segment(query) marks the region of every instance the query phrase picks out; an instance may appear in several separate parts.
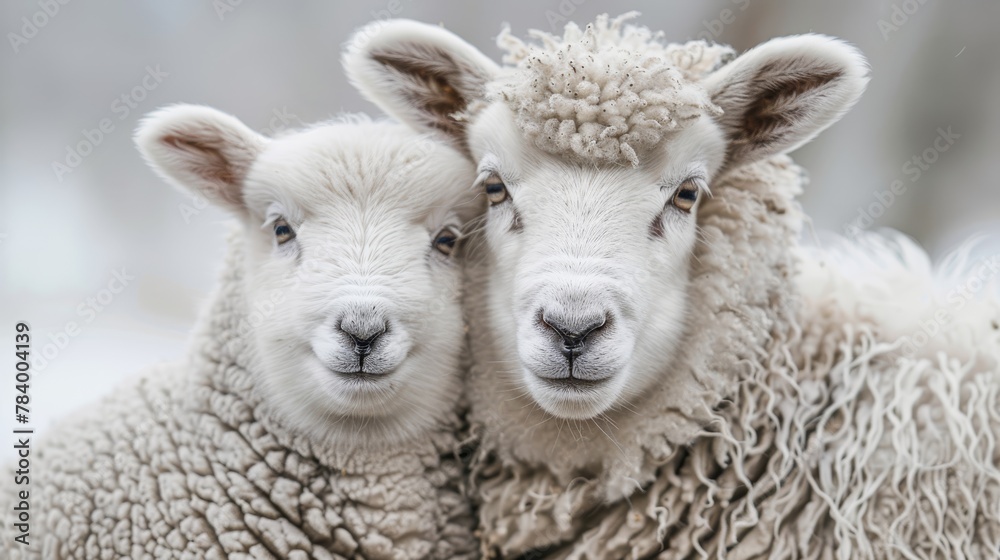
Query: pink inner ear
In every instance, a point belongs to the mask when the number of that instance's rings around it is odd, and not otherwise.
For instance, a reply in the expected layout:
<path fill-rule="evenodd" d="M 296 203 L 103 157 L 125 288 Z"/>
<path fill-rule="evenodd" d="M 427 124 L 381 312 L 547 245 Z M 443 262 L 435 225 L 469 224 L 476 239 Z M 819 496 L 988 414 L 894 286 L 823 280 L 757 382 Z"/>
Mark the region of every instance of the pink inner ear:
<path fill-rule="evenodd" d="M 837 68 L 810 68 L 806 70 L 796 70 L 794 61 L 784 61 L 780 64 L 773 62 L 761 66 L 744 86 L 749 89 L 745 96 L 750 102 L 739 117 L 729 121 L 730 144 L 726 158 L 727 162 L 741 161 L 757 150 L 764 150 L 773 145 L 788 143 L 788 136 L 796 132 L 796 124 L 810 118 L 813 107 L 825 93 L 839 80 L 844 77 L 844 70 Z"/>
<path fill-rule="evenodd" d="M 239 185 L 241 178 L 236 170 L 225 156 L 221 148 L 211 142 L 197 141 L 173 135 L 168 135 L 163 137 L 161 141 L 172 149 L 187 152 L 186 163 L 190 164 L 190 170 L 212 187 L 210 191 L 203 193 L 211 197 L 216 194 L 223 202 L 239 206 L 243 205 L 242 194 Z"/>
<path fill-rule="evenodd" d="M 746 134 L 745 142 L 765 144 L 780 141 L 789 125 L 802 118 L 807 117 L 808 102 L 802 103 L 804 97 L 819 94 L 826 85 L 843 76 L 843 71 L 835 70 L 780 75 L 765 82 L 766 77 L 774 75 L 775 71 L 770 64 L 762 67 L 758 72 L 755 80 L 761 80 L 765 85 L 748 107 L 743 116 L 743 130 Z"/>
<path fill-rule="evenodd" d="M 457 68 L 448 53 L 435 49 L 430 53 L 420 53 L 428 48 L 412 45 L 398 50 L 382 50 L 371 54 L 372 59 L 415 83 L 415 87 L 404 88 L 402 92 L 426 117 L 426 124 L 456 138 L 463 137 L 465 124 L 453 116 L 466 108 L 468 101 L 459 91 L 455 82 L 459 79 Z"/>

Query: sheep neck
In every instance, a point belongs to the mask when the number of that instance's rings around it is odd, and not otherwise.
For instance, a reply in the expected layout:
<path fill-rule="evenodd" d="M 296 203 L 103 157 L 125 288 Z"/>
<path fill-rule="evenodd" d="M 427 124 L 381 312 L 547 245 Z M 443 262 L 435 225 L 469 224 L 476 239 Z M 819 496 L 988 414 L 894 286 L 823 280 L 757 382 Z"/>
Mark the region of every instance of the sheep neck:
<path fill-rule="evenodd" d="M 472 423 L 484 426 L 481 458 L 518 469 L 548 470 L 561 486 L 579 477 L 601 481 L 607 497 L 627 495 L 655 478 L 655 470 L 700 435 L 726 424 L 726 412 L 719 409 L 720 403 L 736 394 L 740 382 L 762 367 L 768 344 L 792 331 L 798 302 L 792 283 L 796 265 L 791 247 L 796 244 L 803 218 L 794 197 L 800 190 L 802 173 L 788 158 L 782 157 L 740 168 L 718 179 L 712 187 L 713 195 L 700 210 L 698 220 L 703 234 L 691 261 L 690 316 L 680 354 L 663 368 L 662 381 L 641 399 L 607 413 L 600 419 L 573 421 L 551 419 L 526 396 L 497 398 L 510 393 L 511 378 L 497 365 L 511 362 L 488 334 L 496 325 L 483 298 L 471 298 L 467 305 L 474 362 L 469 384 Z M 493 264 L 488 254 L 470 271 L 469 285 L 489 285 Z"/>

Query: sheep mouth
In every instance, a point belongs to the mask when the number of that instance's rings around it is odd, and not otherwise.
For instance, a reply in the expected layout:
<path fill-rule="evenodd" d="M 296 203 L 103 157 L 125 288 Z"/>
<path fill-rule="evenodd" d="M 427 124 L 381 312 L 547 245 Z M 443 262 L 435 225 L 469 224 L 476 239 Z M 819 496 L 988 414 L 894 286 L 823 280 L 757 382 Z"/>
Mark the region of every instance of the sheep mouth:
<path fill-rule="evenodd" d="M 614 377 L 599 379 L 583 379 L 576 377 L 545 377 L 537 376 L 529 384 L 529 390 L 534 401 L 546 412 L 556 417 L 568 419 L 583 420 L 593 418 L 611 407 L 617 397 L 620 388 Z"/>
<path fill-rule="evenodd" d="M 593 380 L 574 377 L 565 377 L 563 378 L 539 378 L 543 385 L 550 389 L 562 391 L 567 391 L 581 393 L 589 393 L 606 385 L 609 379 L 599 379 Z"/>
<path fill-rule="evenodd" d="M 351 371 L 345 371 L 328 368 L 333 374 L 342 379 L 351 383 L 360 384 L 374 384 L 384 382 L 392 372 L 376 373 L 367 372 L 359 370 Z"/>

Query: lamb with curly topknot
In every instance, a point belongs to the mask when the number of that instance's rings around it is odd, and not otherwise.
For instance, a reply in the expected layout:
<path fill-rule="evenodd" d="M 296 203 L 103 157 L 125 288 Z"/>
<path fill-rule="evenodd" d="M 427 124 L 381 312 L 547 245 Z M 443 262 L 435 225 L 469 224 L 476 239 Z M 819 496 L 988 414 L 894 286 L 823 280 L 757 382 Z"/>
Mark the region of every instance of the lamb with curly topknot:
<path fill-rule="evenodd" d="M 360 31 L 345 55 L 346 70 L 360 90 L 389 113 L 462 149 L 478 167 L 480 188 L 490 205 L 470 270 L 466 302 L 474 362 L 466 390 L 481 444 L 473 472 L 483 550 L 489 557 L 601 558 L 991 558 L 1000 554 L 1000 299 L 980 282 L 979 301 L 946 307 L 949 326 L 930 339 L 914 334 L 948 305 L 948 291 L 934 292 L 934 273 L 923 253 L 906 240 L 876 235 L 809 250 L 798 241 L 805 220 L 794 198 L 805 184 L 803 173 L 784 156 L 836 121 L 862 95 L 868 68 L 859 51 L 833 38 L 811 35 L 773 39 L 735 58 L 729 49 L 700 42 L 673 45 L 646 29 L 626 24 L 630 15 L 613 20 L 602 17 L 582 30 L 570 24 L 561 38 L 538 32 L 530 44 L 501 33 L 507 65 L 498 65 L 456 36 L 438 27 L 406 21 L 379 22 Z M 988 263 L 956 259 L 945 276 L 959 281 L 979 275 Z"/>
<path fill-rule="evenodd" d="M 497 41 L 508 52 L 502 61 L 514 67 L 488 87 L 488 98 L 503 99 L 516 115 L 516 122 L 523 135 L 541 150 L 583 163 L 610 164 L 626 161 L 632 165 L 639 165 L 640 155 L 656 149 L 668 134 L 683 129 L 704 114 L 718 112 L 704 90 L 690 81 L 712 70 L 707 64 L 722 64 L 722 53 L 730 53 L 729 48 L 697 42 L 686 45 L 665 44 L 660 34 L 651 34 L 647 28 L 623 26 L 624 17 L 611 22 L 604 15 L 584 30 L 569 24 L 562 39 L 538 32 L 532 33 L 542 45 L 528 44 L 515 37 L 505 28 Z"/>

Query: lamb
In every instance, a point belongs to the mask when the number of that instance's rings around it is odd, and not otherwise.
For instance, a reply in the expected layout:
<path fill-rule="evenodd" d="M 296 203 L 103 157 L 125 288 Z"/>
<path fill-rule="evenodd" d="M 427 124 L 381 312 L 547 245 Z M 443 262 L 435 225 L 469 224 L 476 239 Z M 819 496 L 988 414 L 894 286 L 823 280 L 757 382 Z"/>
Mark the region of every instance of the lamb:
<path fill-rule="evenodd" d="M 157 367 L 53 431 L 39 443 L 30 489 L 35 516 L 27 549 L 15 544 L 8 514 L 1 529 L 7 558 L 325 558 L 408 559 L 477 557 L 473 518 L 462 490 L 462 460 L 456 455 L 464 336 L 460 306 L 461 268 L 455 258 L 461 228 L 477 211 L 468 187 L 474 176 L 471 165 L 457 152 L 396 124 L 353 117 L 270 138 L 256 134 L 233 117 L 207 107 L 180 105 L 157 111 L 142 123 L 135 140 L 146 159 L 164 178 L 229 210 L 236 218 L 220 283 L 194 337 L 189 360 Z M 5 489 L 4 512 L 10 512 L 12 496 Z"/>
<path fill-rule="evenodd" d="M 980 287 L 978 301 L 958 308 L 949 296 L 931 297 L 934 274 L 921 251 L 903 238 L 861 235 L 820 250 L 800 243 L 804 217 L 794 198 L 805 185 L 804 173 L 785 155 L 827 128 L 855 103 L 866 86 L 868 67 L 859 51 L 836 39 L 809 34 L 771 40 L 737 57 L 730 48 L 698 41 L 673 45 L 648 29 L 626 23 L 634 13 L 611 20 L 603 15 L 583 30 L 570 23 L 561 37 L 534 31 L 535 43 L 522 41 L 504 29 L 497 42 L 507 53 L 502 67 L 445 29 L 404 20 L 381 22 L 360 30 L 344 52 L 343 65 L 356 88 L 387 113 L 462 150 L 478 167 L 477 183 L 490 203 L 482 233 L 470 241 L 466 304 L 474 360 L 467 383 L 470 420 L 481 442 L 473 467 L 482 550 L 488 557 L 611 558 L 985 558 L 1000 555 L 1000 291 L 984 267 L 1000 262 L 949 266 L 951 278 L 991 278 L 993 290 Z M 915 331 L 943 309 L 951 316 L 946 334 L 918 339 Z"/>

